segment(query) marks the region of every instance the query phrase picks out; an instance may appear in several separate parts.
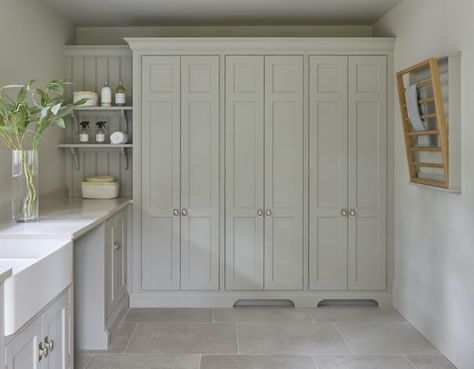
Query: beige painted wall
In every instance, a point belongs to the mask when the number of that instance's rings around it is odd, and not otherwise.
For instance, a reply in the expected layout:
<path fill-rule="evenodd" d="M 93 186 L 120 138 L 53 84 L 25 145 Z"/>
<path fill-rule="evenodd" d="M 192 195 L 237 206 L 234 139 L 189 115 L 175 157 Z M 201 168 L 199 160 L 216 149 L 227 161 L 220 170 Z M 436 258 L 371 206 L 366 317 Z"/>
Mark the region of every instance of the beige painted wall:
<path fill-rule="evenodd" d="M 395 65 L 399 70 L 431 56 L 440 56 L 457 51 L 462 51 L 462 112 L 463 116 L 462 131 L 462 195 L 457 195 L 408 185 L 408 169 L 405 155 L 398 101 L 395 105 L 395 133 L 394 137 L 395 173 L 395 268 L 394 305 L 460 369 L 474 369 L 474 313 L 474 130 L 472 119 L 474 112 L 474 21 L 474 2 L 470 0 L 405 0 L 374 25 L 375 36 L 396 36 Z"/>
<path fill-rule="evenodd" d="M 39 85 L 55 78 L 64 77 L 65 72 L 64 53 L 64 45 L 72 41 L 74 34 L 74 27 L 51 9 L 47 8 L 40 0 L 2 0 L 0 10 L 0 86 L 15 83 L 23 83 L 30 79 L 37 79 Z M 47 193 L 58 190 L 63 191 L 65 187 L 65 175 L 63 174 L 65 166 L 63 153 L 59 152 L 56 146 L 63 138 L 64 133 L 61 129 L 53 128 L 46 135 L 40 147 L 40 193 Z M 6 203 L 10 201 L 10 194 L 11 158 L 9 150 L 0 145 L 0 206 L 5 209 Z"/>
<path fill-rule="evenodd" d="M 282 36 L 291 37 L 372 37 L 372 26 L 331 26 L 325 25 L 294 26 L 219 26 L 173 27 L 169 26 L 165 27 L 78 27 L 76 31 L 76 43 L 80 45 L 94 45 L 107 44 L 111 45 L 124 44 L 123 38 L 126 37 L 236 37 L 278 37 Z"/>

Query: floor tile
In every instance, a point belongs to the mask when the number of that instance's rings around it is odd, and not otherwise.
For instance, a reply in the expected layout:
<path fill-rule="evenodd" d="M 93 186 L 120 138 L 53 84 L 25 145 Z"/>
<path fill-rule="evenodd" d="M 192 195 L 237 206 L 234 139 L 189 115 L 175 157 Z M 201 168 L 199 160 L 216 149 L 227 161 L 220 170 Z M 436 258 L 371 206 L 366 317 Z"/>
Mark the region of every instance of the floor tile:
<path fill-rule="evenodd" d="M 125 321 L 132 322 L 212 322 L 212 309 L 208 308 L 134 308 L 129 310 L 129 311 L 125 318 Z"/>
<path fill-rule="evenodd" d="M 201 369 L 316 369 L 310 356 L 294 356 L 268 355 L 262 356 L 254 355 L 250 356 L 242 355 L 237 356 L 231 355 L 227 355 L 221 356 L 216 355 L 212 356 L 203 356 L 201 362 Z"/>
<path fill-rule="evenodd" d="M 186 353 L 209 354 L 233 354 L 237 353 L 236 333 L 234 324 L 218 323 L 139 323 L 136 331 L 127 351 L 131 353 Z"/>
<path fill-rule="evenodd" d="M 390 354 L 413 355 L 431 355 L 439 353 L 421 334 L 408 323 L 338 323 L 337 325 L 342 333 L 346 341 L 356 354 Z"/>
<path fill-rule="evenodd" d="M 91 360 L 93 356 L 93 354 L 81 352 L 75 352 L 74 355 L 74 368 L 77 369 L 86 369 L 87 366 Z"/>
<path fill-rule="evenodd" d="M 161 355 L 139 354 L 96 354 L 87 369 L 199 369 L 200 363 L 200 355 Z"/>
<path fill-rule="evenodd" d="M 408 359 L 417 369 L 456 369 L 456 367 L 451 363 L 443 356 L 439 355 L 440 356 L 409 356 Z"/>
<path fill-rule="evenodd" d="M 345 354 L 350 353 L 349 349 L 333 324 L 322 324 L 282 323 L 274 324 L 270 323 L 248 324 L 243 323 L 237 325 L 238 338 L 240 353 L 245 354 Z"/>
<path fill-rule="evenodd" d="M 215 309 L 214 314 L 214 318 L 216 322 L 312 322 L 311 316 L 306 309 L 302 309 L 287 307 L 237 307 L 239 308 L 223 309 Z"/>
<path fill-rule="evenodd" d="M 123 353 L 131 339 L 137 325 L 137 323 L 120 322 L 116 327 L 111 330 L 110 335 L 110 342 L 108 352 L 111 353 Z"/>
<path fill-rule="evenodd" d="M 357 356 L 345 355 L 343 356 L 315 356 L 313 357 L 318 369 L 413 369 L 413 367 L 405 357 L 401 356 Z"/>
<path fill-rule="evenodd" d="M 316 322 L 404 322 L 406 321 L 397 311 L 392 308 L 364 307 L 349 307 L 345 306 L 343 307 L 323 307 L 310 309 L 311 314 Z"/>

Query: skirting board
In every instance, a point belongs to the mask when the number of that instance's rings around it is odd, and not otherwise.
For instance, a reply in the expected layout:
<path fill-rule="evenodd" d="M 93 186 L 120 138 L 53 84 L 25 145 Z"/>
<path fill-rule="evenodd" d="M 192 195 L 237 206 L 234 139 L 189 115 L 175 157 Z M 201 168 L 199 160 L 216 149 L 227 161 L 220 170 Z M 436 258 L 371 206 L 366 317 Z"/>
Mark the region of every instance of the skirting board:
<path fill-rule="evenodd" d="M 346 300 L 350 299 L 373 300 L 377 301 L 380 307 L 392 307 L 392 293 L 382 291 L 380 292 L 344 292 L 290 293 L 284 292 L 280 293 L 276 292 L 268 293 L 253 293 L 245 292 L 204 294 L 204 293 L 195 294 L 191 293 L 176 294 L 158 294 L 130 293 L 130 307 L 135 308 L 153 307 L 198 308 L 212 307 L 219 308 L 231 308 L 238 299 L 273 299 L 290 300 L 298 307 L 306 308 L 311 307 L 316 307 L 320 301 L 328 299 L 333 300 Z"/>
<path fill-rule="evenodd" d="M 474 368 L 474 344 L 471 337 L 464 337 L 457 333 L 454 328 L 441 319 L 431 307 L 421 304 L 415 296 L 409 296 L 407 292 L 394 282 L 393 287 L 393 297 L 394 307 L 444 355 L 459 369 L 470 369 Z"/>

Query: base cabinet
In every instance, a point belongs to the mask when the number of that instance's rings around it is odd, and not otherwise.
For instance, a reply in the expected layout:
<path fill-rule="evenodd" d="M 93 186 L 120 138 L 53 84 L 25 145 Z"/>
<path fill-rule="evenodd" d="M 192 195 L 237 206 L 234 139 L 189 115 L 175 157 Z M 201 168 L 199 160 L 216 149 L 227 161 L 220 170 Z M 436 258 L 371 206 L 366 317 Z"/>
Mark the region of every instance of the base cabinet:
<path fill-rule="evenodd" d="M 77 350 L 107 350 L 109 343 L 109 330 L 117 319 L 128 306 L 127 277 L 127 210 L 123 210 L 110 218 L 96 228 L 75 241 L 74 245 L 75 291 L 75 344 Z"/>
<path fill-rule="evenodd" d="M 12 337 L 7 337 L 7 343 L 5 349 L 5 361 L 8 369 L 67 369 L 71 367 L 71 342 L 72 318 L 70 312 L 70 291 L 67 291 L 62 295 L 32 322 Z"/>

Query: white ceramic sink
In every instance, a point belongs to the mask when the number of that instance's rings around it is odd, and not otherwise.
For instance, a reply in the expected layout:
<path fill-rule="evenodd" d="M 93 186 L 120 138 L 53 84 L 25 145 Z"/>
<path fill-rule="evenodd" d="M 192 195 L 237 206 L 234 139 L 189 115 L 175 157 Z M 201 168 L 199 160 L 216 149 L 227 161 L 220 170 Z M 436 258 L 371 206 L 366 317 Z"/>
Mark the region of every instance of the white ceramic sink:
<path fill-rule="evenodd" d="M 12 268 L 12 276 L 4 281 L 5 301 L 4 305 L 5 329 L 5 336 L 13 334 L 38 313 L 43 308 L 70 285 L 72 284 L 73 272 L 73 254 L 72 241 L 66 239 L 52 238 L 28 238 L 0 237 L 0 267 L 4 266 Z"/>

